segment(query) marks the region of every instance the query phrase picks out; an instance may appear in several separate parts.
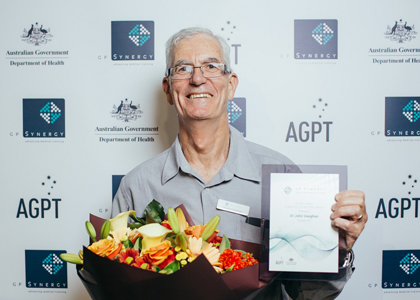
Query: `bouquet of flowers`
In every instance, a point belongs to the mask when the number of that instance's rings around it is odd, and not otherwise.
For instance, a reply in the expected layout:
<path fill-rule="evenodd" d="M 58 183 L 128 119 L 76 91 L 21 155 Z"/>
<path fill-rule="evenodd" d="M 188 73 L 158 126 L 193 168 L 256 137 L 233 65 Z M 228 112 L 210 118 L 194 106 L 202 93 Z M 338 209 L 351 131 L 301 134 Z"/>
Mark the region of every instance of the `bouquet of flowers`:
<path fill-rule="evenodd" d="M 61 259 L 78 265 L 78 274 L 93 299 L 117 299 L 127 296 L 138 295 L 142 297 L 172 297 L 176 295 L 185 299 L 240 299 L 262 286 L 258 279 L 258 262 L 251 253 L 259 250 L 259 245 L 229 239 L 224 235 L 220 236 L 217 227 L 220 220 L 220 216 L 215 216 L 205 225 L 194 225 L 183 205 L 175 209 L 169 207 L 166 221 L 164 208 L 154 199 L 146 208 L 142 217 L 137 217 L 134 211 L 123 212 L 108 221 L 91 215 L 91 220 L 86 222 L 86 228 L 92 241 L 91 245 L 77 254 L 62 254 Z M 130 215 L 134 222 L 127 224 Z"/>

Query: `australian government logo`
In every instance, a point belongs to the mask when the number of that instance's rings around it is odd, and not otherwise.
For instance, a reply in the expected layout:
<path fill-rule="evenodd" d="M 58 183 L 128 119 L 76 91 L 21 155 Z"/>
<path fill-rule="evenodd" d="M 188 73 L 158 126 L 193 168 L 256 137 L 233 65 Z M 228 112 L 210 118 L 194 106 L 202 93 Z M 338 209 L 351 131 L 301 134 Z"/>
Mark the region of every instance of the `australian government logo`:
<path fill-rule="evenodd" d="M 112 34 L 112 60 L 129 60 L 136 61 L 141 60 L 150 61 L 154 60 L 154 21 L 111 21 Z"/>
<path fill-rule="evenodd" d="M 403 139 L 398 139 L 398 141 L 420 141 L 419 136 L 420 138 L 420 97 L 385 97 L 385 136 L 395 138 L 405 138 Z M 412 139 L 408 139 L 409 136 Z"/>
<path fill-rule="evenodd" d="M 389 47 L 373 47 L 369 48 L 369 56 L 372 57 L 372 62 L 378 64 L 395 64 L 420 63 L 420 59 L 417 57 L 420 53 L 420 48 L 411 47 L 409 46 L 411 41 L 416 38 L 418 32 L 415 31 L 415 26 L 407 21 L 402 19 L 398 19 L 392 24 L 388 24 L 386 30 L 383 34 L 386 39 L 391 42 Z"/>
<path fill-rule="evenodd" d="M 401 19 L 399 21 L 395 21 L 395 24 L 392 25 L 388 25 L 386 32 L 384 33 L 386 38 L 393 42 L 400 43 L 410 42 L 412 39 L 416 38 L 417 32 L 413 29 L 415 29 L 414 24 L 408 25 L 407 24 L 408 22 Z"/>
<path fill-rule="evenodd" d="M 24 138 L 33 139 L 46 139 L 65 138 L 65 99 L 56 98 L 54 99 L 23 99 L 23 134 Z"/>
<path fill-rule="evenodd" d="M 21 36 L 20 37 L 23 42 L 31 47 L 26 49 L 10 50 L 6 50 L 6 58 L 9 62 L 9 65 L 18 67 L 23 66 L 61 66 L 65 64 L 64 61 L 68 58 L 69 52 L 68 50 L 56 49 L 55 50 L 49 49 L 44 49 L 45 45 L 53 41 L 54 36 L 51 33 L 50 27 L 45 26 L 41 23 L 35 22 L 29 26 L 25 27 Z"/>
<path fill-rule="evenodd" d="M 121 100 L 119 104 L 113 106 L 113 110 L 111 112 L 112 117 L 125 122 L 129 122 L 137 120 L 143 113 L 143 112 L 140 108 L 140 104 L 134 105 L 133 106 L 133 101 L 130 101 L 130 103 L 128 103 L 128 99 L 125 99 L 125 101 Z"/>
<path fill-rule="evenodd" d="M 44 29 L 42 23 L 40 26 L 37 21 L 35 24 L 31 24 L 31 26 L 28 31 L 25 27 L 22 36 L 22 41 L 32 45 L 37 46 L 46 44 L 51 41 L 53 36 L 50 32 L 50 28 L 46 29 L 45 27 Z"/>
<path fill-rule="evenodd" d="M 338 20 L 294 20 L 294 55 L 295 59 L 309 59 L 313 60 L 326 59 L 338 59 Z"/>
<path fill-rule="evenodd" d="M 383 250 L 382 257 L 382 289 L 395 289 L 416 288 L 420 288 L 420 267 L 420 250 Z"/>
<path fill-rule="evenodd" d="M 125 100 L 119 100 L 115 102 L 111 111 L 110 112 L 110 117 L 117 121 L 119 125 L 95 126 L 95 135 L 99 136 L 99 141 L 107 143 L 124 142 L 155 142 L 155 137 L 159 134 L 159 130 L 158 126 L 139 126 L 139 120 L 141 119 L 144 112 L 140 109 L 140 104 L 126 98 Z"/>
<path fill-rule="evenodd" d="M 25 250 L 25 262 L 26 284 L 26 288 L 49 289 L 68 289 L 67 267 L 67 263 L 63 262 L 60 257 L 60 254 L 67 252 L 63 250 Z"/>
<path fill-rule="evenodd" d="M 228 102 L 227 110 L 228 116 L 228 120 L 229 124 L 236 128 L 238 130 L 246 137 L 246 98 L 233 98 L 232 100 Z"/>

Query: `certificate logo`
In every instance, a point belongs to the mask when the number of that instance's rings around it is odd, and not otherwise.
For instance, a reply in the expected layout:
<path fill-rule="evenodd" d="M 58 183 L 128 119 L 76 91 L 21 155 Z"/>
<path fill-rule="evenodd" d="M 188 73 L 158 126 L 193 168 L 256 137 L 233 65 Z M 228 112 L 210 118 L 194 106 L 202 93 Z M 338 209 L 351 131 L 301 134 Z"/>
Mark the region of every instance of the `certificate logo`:
<path fill-rule="evenodd" d="M 233 98 L 232 100 L 228 102 L 227 110 L 228 116 L 228 120 L 229 124 L 236 128 L 238 130 L 243 133 L 244 136 L 246 136 L 246 98 Z"/>
<path fill-rule="evenodd" d="M 295 59 L 338 59 L 338 24 L 337 20 L 294 20 L 294 51 Z"/>
<path fill-rule="evenodd" d="M 64 99 L 23 99 L 23 130 L 25 138 L 65 138 L 65 110 Z"/>
<path fill-rule="evenodd" d="M 383 250 L 382 271 L 382 288 L 385 289 L 412 288 L 420 288 L 420 271 L 417 270 L 420 268 L 420 250 Z"/>
<path fill-rule="evenodd" d="M 420 136 L 420 97 L 385 97 L 385 136 L 390 137 L 404 137 L 409 136 L 411 137 Z"/>
<path fill-rule="evenodd" d="M 67 264 L 61 260 L 59 256 L 62 253 L 67 253 L 63 250 L 25 250 L 25 260 L 26 282 L 26 287 L 29 288 L 58 289 L 68 288 L 67 273 Z"/>
<path fill-rule="evenodd" d="M 112 60 L 154 60 L 154 21 L 112 21 L 111 25 L 112 31 Z"/>

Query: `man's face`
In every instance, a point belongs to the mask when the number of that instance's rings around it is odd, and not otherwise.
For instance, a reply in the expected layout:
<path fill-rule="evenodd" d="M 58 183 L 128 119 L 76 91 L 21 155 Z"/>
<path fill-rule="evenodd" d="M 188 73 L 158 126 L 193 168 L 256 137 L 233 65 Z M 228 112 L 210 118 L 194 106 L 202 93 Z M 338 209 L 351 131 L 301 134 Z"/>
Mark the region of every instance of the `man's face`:
<path fill-rule="evenodd" d="M 167 101 L 172 105 L 174 104 L 179 115 L 180 121 L 187 122 L 191 120 L 222 120 L 227 117 L 227 102 L 232 99 L 238 82 L 236 74 L 226 74 L 220 77 L 212 78 L 204 78 L 200 69 L 196 68 L 190 79 L 174 80 L 170 77 L 164 78 L 162 86 L 167 96 Z M 202 34 L 199 34 L 190 39 L 184 39 L 179 42 L 174 50 L 173 67 L 181 64 L 186 65 L 191 65 L 196 67 L 209 62 L 224 63 L 223 58 L 222 50 L 217 40 Z"/>

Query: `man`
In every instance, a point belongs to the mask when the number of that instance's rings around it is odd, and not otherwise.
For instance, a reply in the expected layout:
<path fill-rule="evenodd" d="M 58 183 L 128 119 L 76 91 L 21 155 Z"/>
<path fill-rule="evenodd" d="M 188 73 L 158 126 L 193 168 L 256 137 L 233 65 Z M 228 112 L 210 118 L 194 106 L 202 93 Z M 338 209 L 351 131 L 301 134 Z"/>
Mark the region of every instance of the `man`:
<path fill-rule="evenodd" d="M 231 238 L 260 243 L 260 228 L 247 223 L 247 218 L 242 215 L 215 209 L 219 199 L 250 206 L 250 217 L 261 218 L 261 169 L 263 164 L 275 164 L 284 166 L 284 172 L 296 172 L 293 162 L 281 154 L 259 145 L 246 141 L 239 132 L 228 124 L 227 107 L 228 101 L 233 98 L 238 82 L 237 74 L 231 72 L 229 56 L 229 47 L 223 39 L 214 35 L 211 31 L 201 28 L 187 28 L 177 33 L 169 39 L 166 50 L 167 72 L 162 84 L 168 103 L 174 106 L 178 115 L 179 131 L 177 139 L 170 148 L 152 159 L 138 166 L 124 177 L 114 200 L 112 215 L 132 209 L 141 212 L 152 199 L 156 199 L 166 208 L 184 204 L 196 224 L 206 224 L 216 213 L 222 217 L 218 229 Z M 332 225 L 341 229 L 342 233 L 340 248 L 350 251 L 354 243 L 362 231 L 367 220 L 363 193 L 358 191 L 343 191 L 336 196 L 331 215 Z M 336 298 L 345 283 L 322 282 L 313 284 L 302 282 L 285 283 L 276 282 L 260 293 L 255 299 L 288 299 L 287 293 L 292 294 L 294 299 L 319 299 Z M 346 274 L 351 275 L 351 266 Z"/>

